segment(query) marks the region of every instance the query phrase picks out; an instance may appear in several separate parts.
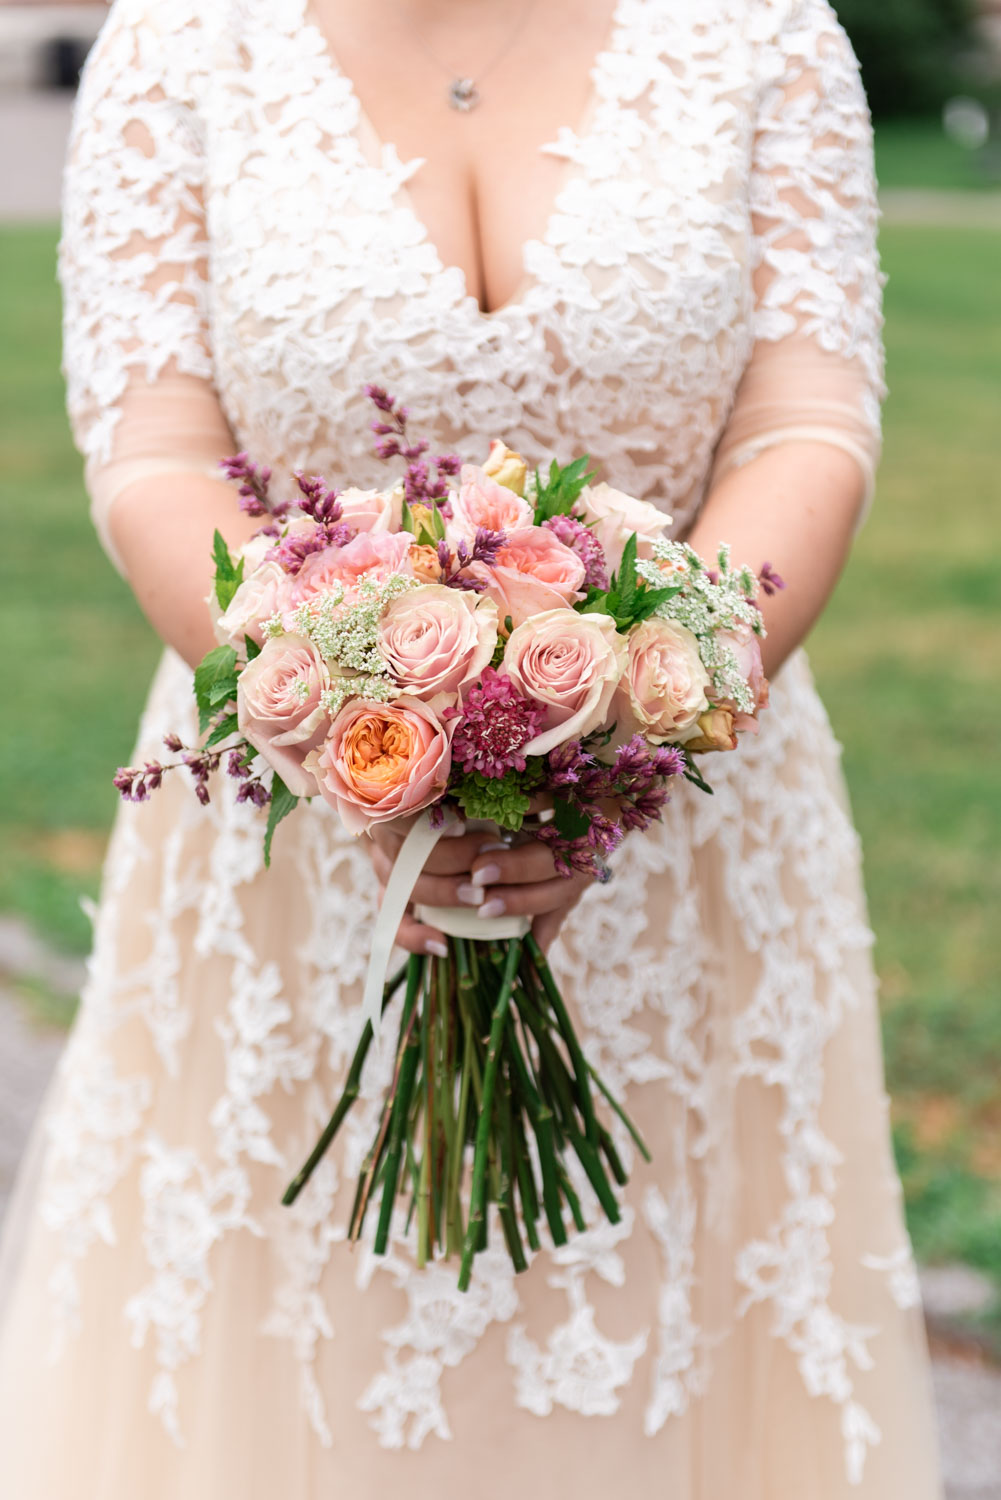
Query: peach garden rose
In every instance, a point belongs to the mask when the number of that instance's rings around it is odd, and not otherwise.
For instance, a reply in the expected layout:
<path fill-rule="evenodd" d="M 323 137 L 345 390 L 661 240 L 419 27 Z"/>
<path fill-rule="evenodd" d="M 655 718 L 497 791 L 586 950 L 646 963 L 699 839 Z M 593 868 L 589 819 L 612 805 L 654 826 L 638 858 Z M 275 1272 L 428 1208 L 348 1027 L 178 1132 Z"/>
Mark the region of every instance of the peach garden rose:
<path fill-rule="evenodd" d="M 550 530 L 541 527 L 527 526 L 508 534 L 506 542 L 498 551 L 496 565 L 489 569 L 475 563 L 470 572 L 484 580 L 486 594 L 497 602 L 501 621 L 510 616 L 516 628 L 531 616 L 560 607 L 568 609 L 583 596 L 586 567 L 578 554 L 558 540 Z"/>
<path fill-rule="evenodd" d="M 311 757 L 310 767 L 317 780 L 322 797 L 337 810 L 348 832 L 355 834 L 365 833 L 372 824 L 415 813 L 437 800 L 446 788 L 451 764 L 450 746 L 451 730 L 444 726 L 430 706 L 415 697 L 402 696 L 389 703 L 357 698 L 350 699 L 337 716 L 321 749 Z"/>

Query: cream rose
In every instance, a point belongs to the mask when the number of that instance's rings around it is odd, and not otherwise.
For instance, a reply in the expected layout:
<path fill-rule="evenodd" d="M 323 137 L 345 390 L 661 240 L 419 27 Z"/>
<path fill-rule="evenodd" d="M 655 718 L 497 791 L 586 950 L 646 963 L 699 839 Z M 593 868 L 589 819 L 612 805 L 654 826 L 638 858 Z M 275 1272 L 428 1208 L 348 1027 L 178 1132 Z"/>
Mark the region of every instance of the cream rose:
<path fill-rule="evenodd" d="M 696 638 L 691 631 L 674 621 L 653 617 L 634 627 L 628 636 L 628 663 L 616 697 L 616 710 L 622 722 L 638 730 L 655 743 L 681 739 L 684 733 L 709 706 L 706 694 L 711 679 L 702 662 Z"/>
<path fill-rule="evenodd" d="M 360 834 L 374 824 L 416 812 L 436 801 L 446 788 L 451 764 L 451 728 L 444 726 L 430 707 L 418 699 L 404 696 L 390 703 L 361 699 L 350 699 L 337 716 L 321 749 L 310 758 L 310 768 L 316 776 L 322 797 L 337 809 L 348 832 Z"/>
<path fill-rule="evenodd" d="M 259 645 L 264 641 L 262 623 L 284 609 L 287 598 L 287 576 L 276 562 L 264 562 L 239 585 L 226 610 L 214 619 L 214 629 L 217 640 L 222 644 L 231 644 L 242 653 L 244 645 L 244 637 L 248 636 Z M 215 592 L 213 588 L 209 606 L 215 601 Z"/>
<path fill-rule="evenodd" d="M 259 655 L 245 667 L 238 679 L 237 704 L 239 730 L 262 755 L 296 796 L 313 796 L 318 790 L 314 777 L 303 768 L 306 755 L 321 744 L 330 722 L 321 702 L 321 693 L 331 685 L 325 663 L 310 640 L 294 634 L 268 639 Z"/>
<path fill-rule="evenodd" d="M 560 607 L 570 607 L 581 598 L 586 570 L 581 558 L 557 539 L 549 529 L 531 526 L 510 533 L 506 544 L 498 550 L 496 565 L 490 568 L 475 563 L 469 571 L 485 581 L 485 596 L 495 599 L 502 623 L 509 615 L 516 628 L 531 616 Z"/>
<path fill-rule="evenodd" d="M 603 548 L 610 572 L 620 567 L 625 546 L 631 534 L 636 533 L 638 540 L 637 552 L 640 557 L 652 557 L 652 542 L 662 536 L 672 518 L 651 504 L 631 496 L 603 482 L 593 486 L 588 486 L 582 491 L 578 504 L 582 519 L 589 525 Z"/>
<path fill-rule="evenodd" d="M 399 531 L 401 526 L 403 495 L 402 486 L 398 485 L 388 491 L 348 488 L 338 494 L 337 499 L 342 511 L 341 519 L 358 532 L 375 533 Z"/>
<path fill-rule="evenodd" d="M 534 518 L 532 506 L 511 489 L 489 476 L 483 468 L 465 464 L 460 471 L 460 488 L 452 498 L 452 517 L 446 527 L 446 536 L 453 548 L 461 538 L 471 542 L 478 527 L 509 532 L 532 526 Z"/>
<path fill-rule="evenodd" d="M 563 608 L 540 613 L 516 627 L 506 645 L 501 671 L 508 676 L 521 693 L 546 709 L 541 732 L 522 748 L 525 755 L 541 755 L 570 739 L 579 738 L 606 725 L 609 707 L 626 662 L 626 648 L 610 615 L 582 614 Z"/>
<path fill-rule="evenodd" d="M 427 585 L 399 597 L 388 606 L 378 626 L 378 646 L 401 687 L 426 700 L 438 693 L 459 693 L 463 684 L 476 679 L 490 662 L 497 640 L 497 607 L 493 601 L 468 592 L 439 585 Z"/>
<path fill-rule="evenodd" d="M 520 453 L 510 449 L 502 440 L 496 439 L 491 441 L 488 458 L 483 467 L 483 472 L 498 483 L 520 496 L 524 495 L 528 469 L 527 463 Z"/>

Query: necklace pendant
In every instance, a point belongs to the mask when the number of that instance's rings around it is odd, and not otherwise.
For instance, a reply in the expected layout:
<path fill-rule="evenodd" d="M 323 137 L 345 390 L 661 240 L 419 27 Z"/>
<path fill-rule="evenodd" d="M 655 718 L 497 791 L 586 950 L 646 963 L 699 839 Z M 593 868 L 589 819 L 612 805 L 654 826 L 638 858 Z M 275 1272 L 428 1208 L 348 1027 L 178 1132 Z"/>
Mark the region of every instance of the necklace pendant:
<path fill-rule="evenodd" d="M 450 85 L 448 92 L 448 101 L 451 108 L 461 112 L 468 112 L 477 106 L 480 101 L 480 95 L 475 82 L 472 78 L 455 78 Z"/>

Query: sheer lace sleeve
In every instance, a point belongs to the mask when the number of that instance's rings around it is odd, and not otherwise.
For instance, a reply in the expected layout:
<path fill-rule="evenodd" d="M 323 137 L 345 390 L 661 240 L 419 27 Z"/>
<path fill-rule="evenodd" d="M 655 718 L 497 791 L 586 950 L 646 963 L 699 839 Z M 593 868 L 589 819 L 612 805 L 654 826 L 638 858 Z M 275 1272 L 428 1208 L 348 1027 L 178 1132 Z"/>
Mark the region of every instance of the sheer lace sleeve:
<path fill-rule="evenodd" d="M 84 456 L 95 525 L 114 561 L 107 523 L 114 500 L 132 483 L 157 473 L 193 471 L 218 475 L 217 460 L 234 446 L 212 384 L 212 363 L 206 306 L 207 246 L 203 199 L 203 157 L 194 100 L 205 37 L 194 0 L 116 0 L 83 73 L 65 174 L 60 273 L 64 296 L 64 361 L 70 418 L 77 443 Z"/>
<path fill-rule="evenodd" d="M 856 61 L 844 33 L 826 0 L 784 0 L 782 26 L 761 48 L 762 72 L 751 182 L 755 346 L 717 452 L 714 479 L 783 440 L 814 439 L 833 444 L 855 457 L 864 475 L 866 508 L 871 496 L 880 440 L 879 404 L 884 393 L 881 330 L 881 279 L 876 248 L 877 213 L 870 119 Z"/>

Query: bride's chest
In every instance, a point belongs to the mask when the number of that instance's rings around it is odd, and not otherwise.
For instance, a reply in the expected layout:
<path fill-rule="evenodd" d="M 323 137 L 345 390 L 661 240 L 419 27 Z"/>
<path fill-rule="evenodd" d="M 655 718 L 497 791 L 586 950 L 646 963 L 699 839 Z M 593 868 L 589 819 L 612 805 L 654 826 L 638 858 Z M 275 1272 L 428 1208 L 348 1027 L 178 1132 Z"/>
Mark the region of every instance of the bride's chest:
<path fill-rule="evenodd" d="M 532 175 L 531 200 L 525 207 L 520 280 L 508 276 L 511 293 L 494 315 L 486 315 L 442 233 L 433 238 L 420 210 L 419 161 L 405 161 L 377 136 L 300 0 L 280 4 L 242 3 L 238 27 L 220 41 L 221 55 L 201 103 L 207 166 L 206 205 L 212 248 L 212 303 L 217 335 L 253 342 L 263 360 L 274 339 L 322 348 L 326 363 L 357 354 L 360 340 L 450 337 L 464 348 L 508 344 L 512 355 L 559 331 L 567 363 L 584 358 L 600 327 L 605 345 L 621 325 L 624 357 L 647 360 L 652 345 L 678 352 L 696 338 L 702 354 L 688 348 L 688 360 L 713 362 L 712 349 L 741 343 L 748 309 L 750 228 L 747 185 L 753 108 L 750 59 L 734 21 L 735 0 L 688 0 L 668 6 L 644 0 L 620 0 L 608 45 L 595 60 L 584 123 L 537 144 L 546 156 L 545 170 Z M 513 218 L 506 200 L 499 217 Z"/>

